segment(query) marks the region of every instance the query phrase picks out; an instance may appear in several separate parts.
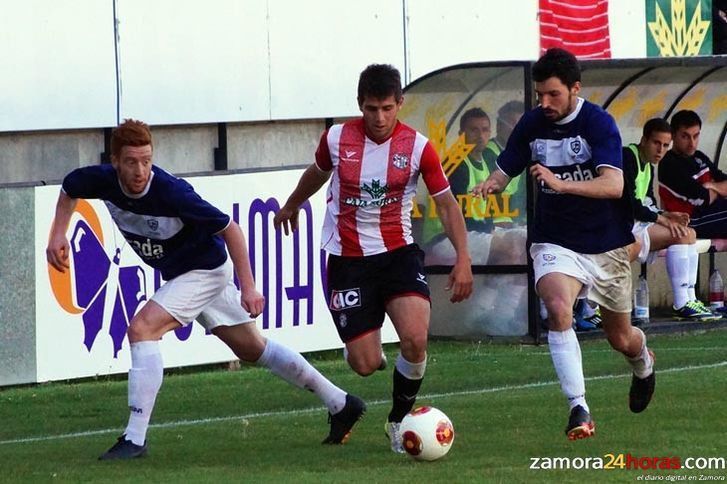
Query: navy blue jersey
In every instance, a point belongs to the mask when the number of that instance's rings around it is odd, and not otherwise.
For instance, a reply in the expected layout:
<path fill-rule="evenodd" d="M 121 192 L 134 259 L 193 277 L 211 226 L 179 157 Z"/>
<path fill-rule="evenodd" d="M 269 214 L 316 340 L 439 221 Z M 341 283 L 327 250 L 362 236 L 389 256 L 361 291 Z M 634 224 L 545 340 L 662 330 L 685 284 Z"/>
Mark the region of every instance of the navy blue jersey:
<path fill-rule="evenodd" d="M 594 104 L 579 98 L 576 110 L 558 123 L 548 120 L 540 107 L 525 113 L 517 124 L 497 162 L 499 168 L 510 177 L 515 177 L 533 163 L 539 163 L 547 167 L 560 179 L 580 181 L 598 178 L 598 168 L 605 166 L 622 170 L 621 138 L 613 118 L 606 112 Z M 627 245 L 634 241 L 631 231 L 633 220 L 630 208 L 621 199 L 598 199 L 569 194 L 561 194 L 539 183 L 533 225 L 533 242 L 553 243 L 580 253 L 601 253 Z"/>
<path fill-rule="evenodd" d="M 62 189 L 71 198 L 100 199 L 104 201 L 114 221 L 129 244 L 144 262 L 161 272 L 164 279 L 168 280 L 192 270 L 216 268 L 226 261 L 227 255 L 223 238 L 217 234 L 228 226 L 231 218 L 201 198 L 189 183 L 153 165 L 151 179 L 144 192 L 138 195 L 130 195 L 122 191 L 115 169 L 109 164 L 75 169 L 64 178 Z"/>

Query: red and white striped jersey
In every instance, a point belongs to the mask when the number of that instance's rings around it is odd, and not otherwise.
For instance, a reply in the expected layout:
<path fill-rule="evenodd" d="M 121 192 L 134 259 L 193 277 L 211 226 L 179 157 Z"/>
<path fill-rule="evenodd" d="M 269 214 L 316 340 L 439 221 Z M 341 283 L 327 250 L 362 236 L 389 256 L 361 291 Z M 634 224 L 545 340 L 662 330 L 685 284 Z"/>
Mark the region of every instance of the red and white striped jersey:
<path fill-rule="evenodd" d="M 548 48 L 559 47 L 567 50 L 580 59 L 611 58 L 608 9 L 608 0 L 539 0 L 539 7 L 538 14 L 540 25 L 540 36 L 541 56 Z"/>
<path fill-rule="evenodd" d="M 316 154 L 316 166 L 323 171 L 333 171 L 327 194 L 327 206 L 322 235 L 322 248 L 332 254 L 344 256 L 367 256 L 394 250 L 414 242 L 411 233 L 411 212 L 420 172 L 429 192 L 434 196 L 449 190 L 449 184 L 441 166 L 438 155 L 426 137 L 405 124 L 398 122 L 391 137 L 380 145 L 365 136 L 363 118 L 343 124 L 335 125 L 323 133 Z"/>

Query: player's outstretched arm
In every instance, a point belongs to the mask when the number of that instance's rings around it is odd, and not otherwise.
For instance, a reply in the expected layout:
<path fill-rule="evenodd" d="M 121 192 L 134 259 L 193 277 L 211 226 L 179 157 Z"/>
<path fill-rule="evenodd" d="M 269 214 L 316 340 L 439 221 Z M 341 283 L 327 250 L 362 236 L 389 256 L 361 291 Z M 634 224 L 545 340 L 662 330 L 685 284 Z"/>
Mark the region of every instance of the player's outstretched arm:
<path fill-rule="evenodd" d="M 265 298 L 256 289 L 248 254 L 248 250 L 245 238 L 238 224 L 231 220 L 230 223 L 220 234 L 224 239 L 241 286 L 241 306 L 254 318 L 261 314 L 265 306 Z"/>
<path fill-rule="evenodd" d="M 51 228 L 48 244 L 46 251 L 47 260 L 54 268 L 63 273 L 69 266 L 69 256 L 70 246 L 66 234 L 70 221 L 72 215 L 77 203 L 77 199 L 72 198 L 62 191 L 61 191 L 57 202 L 55 216 Z"/>
<path fill-rule="evenodd" d="M 323 186 L 330 177 L 331 172 L 326 172 L 322 170 L 315 164 L 311 164 L 305 171 L 301 177 L 296 187 L 285 204 L 276 214 L 274 218 L 274 226 L 277 231 L 282 225 L 285 235 L 289 235 L 291 230 L 297 230 L 298 226 L 298 214 L 300 206 Z"/>
<path fill-rule="evenodd" d="M 452 290 L 450 301 L 456 303 L 464 300 L 471 296 L 473 280 L 470 257 L 467 245 L 467 236 L 464 219 L 459 206 L 451 191 L 447 191 L 434 197 L 436 208 L 446 234 L 456 250 L 456 261 L 450 274 L 446 290 Z"/>
<path fill-rule="evenodd" d="M 506 188 L 510 181 L 510 178 L 503 172 L 499 169 L 495 169 L 488 177 L 485 181 L 480 183 L 473 188 L 472 192 L 475 196 L 479 196 L 485 198 L 488 194 L 495 193 L 501 193 Z"/>

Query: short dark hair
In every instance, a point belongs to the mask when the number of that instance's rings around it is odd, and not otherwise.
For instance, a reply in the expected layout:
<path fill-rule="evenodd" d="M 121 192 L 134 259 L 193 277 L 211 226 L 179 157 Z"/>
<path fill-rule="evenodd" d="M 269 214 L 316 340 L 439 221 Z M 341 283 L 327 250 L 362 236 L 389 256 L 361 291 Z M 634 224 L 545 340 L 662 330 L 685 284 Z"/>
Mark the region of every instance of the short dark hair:
<path fill-rule="evenodd" d="M 557 48 L 550 48 L 546 52 L 532 67 L 532 77 L 535 82 L 542 82 L 552 77 L 556 77 L 569 88 L 581 80 L 581 71 L 576 57 L 571 53 L 563 49 Z"/>
<path fill-rule="evenodd" d="M 151 132 L 148 125 L 144 122 L 132 119 L 125 119 L 120 125 L 112 130 L 111 139 L 111 153 L 115 156 L 119 156 L 123 147 L 128 146 L 138 147 L 140 146 L 153 145 Z"/>
<path fill-rule="evenodd" d="M 701 119 L 697 113 L 691 110 L 680 110 L 672 116 L 671 121 L 671 128 L 673 135 L 680 128 L 689 128 L 693 126 L 699 126 L 701 129 L 702 123 Z"/>
<path fill-rule="evenodd" d="M 498 118 L 503 118 L 510 114 L 515 114 L 520 115 L 524 113 L 525 107 L 524 102 L 517 100 L 511 100 L 499 108 L 498 113 Z"/>
<path fill-rule="evenodd" d="M 644 125 L 642 134 L 645 139 L 649 139 L 655 132 L 670 133 L 671 135 L 671 126 L 665 119 L 661 118 L 652 118 L 647 121 Z"/>
<path fill-rule="evenodd" d="M 464 131 L 464 128 L 467 122 L 471 119 L 480 118 L 484 118 L 491 122 L 489 117 L 486 112 L 482 109 L 478 107 L 475 107 L 468 110 L 461 116 L 459 124 L 460 128 L 460 131 Z"/>
<path fill-rule="evenodd" d="M 367 97 L 372 97 L 376 99 L 381 100 L 393 95 L 398 103 L 402 99 L 403 93 L 401 83 L 401 77 L 399 71 L 389 64 L 371 64 L 362 71 L 359 78 L 358 89 L 358 101 L 360 105 Z"/>

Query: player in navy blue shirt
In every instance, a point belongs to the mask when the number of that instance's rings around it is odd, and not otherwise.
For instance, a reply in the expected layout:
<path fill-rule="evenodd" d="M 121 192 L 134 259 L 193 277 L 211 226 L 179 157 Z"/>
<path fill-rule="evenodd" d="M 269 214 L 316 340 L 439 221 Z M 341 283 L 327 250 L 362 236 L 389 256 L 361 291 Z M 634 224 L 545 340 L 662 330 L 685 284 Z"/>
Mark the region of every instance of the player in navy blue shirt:
<path fill-rule="evenodd" d="M 57 270 L 63 272 L 69 268 L 69 245 L 66 232 L 78 198 L 103 200 L 116 224 L 128 243 L 147 264 L 159 270 L 167 281 L 131 320 L 127 333 L 129 339 L 132 365 L 129 374 L 129 422 L 123 435 L 100 459 L 127 459 L 144 456 L 147 452 L 146 435 L 155 400 L 163 379 L 163 366 L 159 345 L 162 336 L 195 320 L 220 339 L 242 360 L 263 366 L 290 383 L 315 393 L 329 408 L 331 429 L 323 443 L 340 444 L 346 441 L 352 427 L 365 411 L 365 405 L 359 398 L 346 393 L 326 379 L 299 354 L 282 345 L 262 337 L 253 319 L 264 310 L 265 300 L 255 287 L 245 239 L 239 226 L 228 216 L 201 198 L 187 182 L 173 176 L 152 164 L 152 137 L 148 126 L 140 121 L 127 120 L 113 131 L 111 143 L 112 164 L 75 169 L 65 177 L 59 197 L 47 250 L 47 261 Z M 240 291 L 234 285 L 233 270 L 240 281 Z"/>
<path fill-rule="evenodd" d="M 63 181 L 62 189 L 67 195 L 77 198 L 104 200 L 113 219 L 127 241 L 141 259 L 153 268 L 160 270 L 164 279 L 169 280 L 194 269 L 213 269 L 224 263 L 227 257 L 223 238 L 219 234 L 230 225 L 230 217 L 205 201 L 197 194 L 189 183 L 168 173 L 157 166 L 151 166 L 150 181 L 141 193 L 135 195 L 124 190 L 119 183 L 116 168 L 112 165 L 101 165 L 76 170 L 67 175 Z"/>
<path fill-rule="evenodd" d="M 579 343 L 572 326 L 574 300 L 589 297 L 601 306 L 604 330 L 612 347 L 625 355 L 633 370 L 629 407 L 635 412 L 643 411 L 650 401 L 654 387 L 653 354 L 647 349 L 644 332 L 631 326 L 631 275 L 628 246 L 634 242 L 630 206 L 621 199 L 624 183 L 622 168 L 621 138 L 613 118 L 602 109 L 578 96 L 580 89 L 580 69 L 574 56 L 563 49 L 550 49 L 533 65 L 532 72 L 539 106 L 524 115 L 517 124 L 497 162 L 498 169 L 473 190 L 481 196 L 502 191 L 513 177 L 528 169 L 538 189 L 530 251 L 534 266 L 536 289 L 548 312 L 550 354 L 571 410 L 565 434 L 572 440 L 589 437 L 596 431 L 585 397 L 585 387 Z"/>

